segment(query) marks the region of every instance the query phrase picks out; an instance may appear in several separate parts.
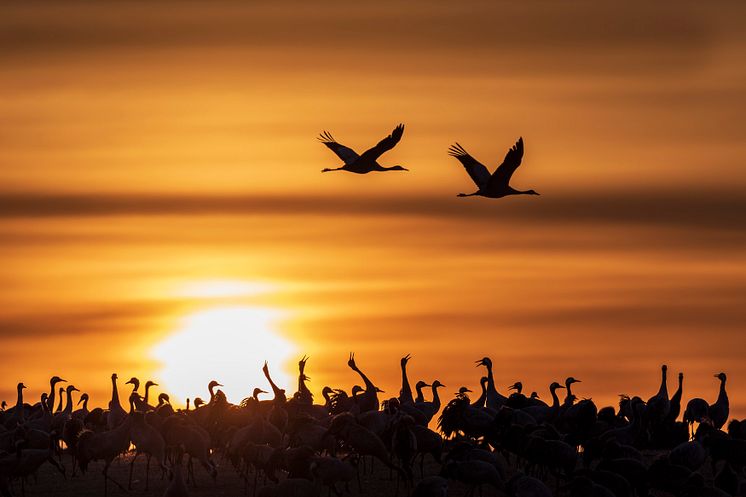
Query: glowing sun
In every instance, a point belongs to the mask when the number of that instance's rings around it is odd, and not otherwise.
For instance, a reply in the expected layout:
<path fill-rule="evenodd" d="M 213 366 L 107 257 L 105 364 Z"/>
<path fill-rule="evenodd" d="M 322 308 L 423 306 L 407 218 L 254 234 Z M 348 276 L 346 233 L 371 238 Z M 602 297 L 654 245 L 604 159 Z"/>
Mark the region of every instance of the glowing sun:
<path fill-rule="evenodd" d="M 150 353 L 163 365 L 157 376 L 165 391 L 172 395 L 172 399 L 182 403 L 188 398 L 201 397 L 208 400 L 207 384 L 213 379 L 223 384 L 221 388 L 231 402 L 238 403 L 241 399 L 250 395 L 255 386 L 270 390 L 261 370 L 265 360 L 269 362 L 271 378 L 283 389 L 291 383 L 289 375 L 281 368 L 295 351 L 294 345 L 276 332 L 273 327 L 283 314 L 280 310 L 260 307 L 235 306 L 211 308 L 186 316 L 180 329 L 156 345 Z"/>

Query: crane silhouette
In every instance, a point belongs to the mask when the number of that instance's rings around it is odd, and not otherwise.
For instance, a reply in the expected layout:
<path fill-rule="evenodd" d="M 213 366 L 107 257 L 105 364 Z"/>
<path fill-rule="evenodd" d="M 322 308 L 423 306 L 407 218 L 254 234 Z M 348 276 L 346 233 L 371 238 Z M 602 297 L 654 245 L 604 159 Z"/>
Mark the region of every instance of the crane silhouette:
<path fill-rule="evenodd" d="M 476 192 L 470 194 L 460 193 L 456 196 L 462 197 L 473 196 L 482 196 L 490 198 L 499 198 L 511 195 L 527 194 L 532 195 L 540 195 L 533 190 L 520 191 L 511 187 L 509 183 L 512 176 L 521 163 L 524 151 L 523 140 L 521 136 L 513 147 L 509 149 L 503 161 L 491 175 L 485 166 L 471 156 L 460 144 L 456 143 L 449 148 L 448 153 L 460 161 L 478 188 Z"/>
<path fill-rule="evenodd" d="M 381 140 L 378 144 L 359 155 L 352 149 L 337 142 L 327 130 L 321 133 L 318 139 L 331 150 L 344 162 L 343 166 L 336 168 L 324 168 L 322 172 L 336 171 L 341 170 L 359 174 L 365 174 L 375 171 L 406 171 L 409 170 L 399 165 L 388 167 L 381 166 L 377 161 L 382 154 L 390 150 L 400 141 L 404 131 L 404 124 L 399 124 L 390 135 Z"/>
<path fill-rule="evenodd" d="M 109 472 L 111 463 L 129 453 L 129 487 L 141 482 L 148 491 L 150 458 L 162 471 L 182 480 L 180 485 L 161 483 L 158 494 L 181 497 L 188 482 L 196 489 L 195 462 L 216 482 L 218 468 L 212 456 L 227 457 L 244 481 L 244 495 L 250 491 L 249 475 L 253 475 L 253 496 L 319 496 L 319 483 L 334 491 L 335 485 L 358 479 L 361 490 L 359 463 L 372 468 L 365 481 L 373 482 L 372 459 L 397 473 L 408 487 L 406 496 L 442 497 L 443 482 L 415 487 L 411 493 L 413 465 L 419 455 L 421 481 L 433 481 L 433 468 L 443 481 L 460 481 L 467 490 L 491 483 L 508 491 L 496 495 L 550 497 L 554 495 L 628 496 L 650 495 L 687 485 L 687 492 L 667 492 L 673 495 L 738 495 L 746 452 L 746 420 L 731 419 L 726 433 L 724 429 L 730 415 L 726 373 L 715 374 L 720 383 L 718 398 L 712 405 L 699 398 L 689 400 L 682 422 L 678 420 L 682 399 L 683 374 L 678 375 L 678 390 L 668 398 L 667 367 L 662 365 L 658 393 L 646 402 L 639 396 L 621 395 L 618 413 L 613 405 L 600 408 L 589 398 L 577 399 L 570 389 L 580 382 L 573 377 L 549 384 L 550 405 L 523 394 L 525 385 L 518 380 L 509 388 L 517 392 L 506 398 L 496 390 L 493 362 L 488 356 L 475 362 L 488 371 L 480 380 L 482 397 L 472 404 L 464 386 L 450 399 L 440 398 L 441 381 L 433 380 L 431 401 L 423 400 L 424 380 L 411 387 L 405 370 L 411 356 L 401 357 L 402 393 L 377 401 L 382 392 L 349 354 L 347 365 L 361 377 L 365 386 L 354 385 L 351 396 L 340 390 L 324 386 L 325 405 L 312 402 L 306 355 L 300 359 L 297 391 L 290 395 L 274 383 L 266 363 L 262 369 L 275 397 L 259 401 L 260 387 L 238 405 L 231 404 L 214 379 L 208 384 L 209 402 L 194 398 L 195 409 L 174 410 L 165 392 L 154 409 L 138 395 L 136 377 L 125 408 L 119 401 L 116 373 L 112 375 L 112 395 L 108 411 L 99 406 L 88 411 L 88 394 L 81 395 L 84 408 L 73 412 L 75 386 L 68 384 L 60 412 L 53 415 L 47 390 L 36 405 L 24 403 L 24 383 L 18 383 L 16 405 L 0 411 L 0 495 L 11 495 L 11 484 L 18 479 L 23 494 L 25 478 L 47 462 L 62 472 L 62 441 L 76 468 L 85 474 L 93 461 L 103 461 L 104 496 L 110 484 L 126 490 Z M 565 479 L 564 492 L 547 493 L 545 483 Z M 661 455 L 648 465 L 641 451 L 654 450 Z M 713 478 L 704 479 L 699 472 L 710 460 Z M 428 476 L 423 460 L 428 453 L 434 460 Z M 694 438 L 690 438 L 690 423 L 699 423 Z M 521 475 L 523 469 L 537 475 L 532 481 Z M 179 458 L 188 457 L 182 478 Z M 380 495 L 396 495 L 396 491 L 386 492 L 382 485 Z M 563 403 L 558 392 L 568 392 Z M 140 454 L 147 459 L 137 465 Z"/>

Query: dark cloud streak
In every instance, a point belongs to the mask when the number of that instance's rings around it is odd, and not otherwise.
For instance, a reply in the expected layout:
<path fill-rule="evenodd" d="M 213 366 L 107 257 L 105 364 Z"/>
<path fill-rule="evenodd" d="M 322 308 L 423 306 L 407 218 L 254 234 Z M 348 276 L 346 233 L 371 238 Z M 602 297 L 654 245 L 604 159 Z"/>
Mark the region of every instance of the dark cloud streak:
<path fill-rule="evenodd" d="M 632 224 L 646 226 L 675 227 L 743 232 L 746 228 L 746 198 L 740 190 L 728 191 L 677 191 L 627 193 L 611 192 L 604 194 L 570 193 L 546 194 L 529 202 L 519 198 L 490 201 L 478 199 L 459 199 L 448 196 L 380 197 L 330 197 L 311 195 L 265 195 L 261 196 L 118 194 L 77 194 L 7 193 L 0 196 L 0 219 L 56 218 L 130 216 L 267 215 L 390 216 L 406 216 L 484 221 L 489 219 L 568 224 Z"/>

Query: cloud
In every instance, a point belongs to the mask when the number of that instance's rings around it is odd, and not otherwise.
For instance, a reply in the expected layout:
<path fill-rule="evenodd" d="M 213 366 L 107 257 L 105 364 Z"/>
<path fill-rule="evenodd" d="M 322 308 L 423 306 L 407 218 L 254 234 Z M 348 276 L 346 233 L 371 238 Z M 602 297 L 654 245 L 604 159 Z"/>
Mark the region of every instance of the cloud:
<path fill-rule="evenodd" d="M 248 215 L 283 215 L 304 216 L 317 215 L 340 216 L 406 216 L 493 223 L 538 223 L 560 225 L 627 225 L 695 229 L 705 232 L 718 230 L 742 233 L 746 227 L 746 198 L 736 189 L 729 191 L 698 191 L 676 190 L 657 192 L 609 192 L 605 194 L 581 192 L 544 193 L 542 197 L 533 197 L 528 201 L 518 197 L 498 200 L 472 199 L 458 199 L 449 195 L 431 196 L 350 197 L 310 195 L 219 195 L 89 194 L 6 193 L 0 196 L 0 219 L 95 217 L 135 215 L 151 216 Z"/>
<path fill-rule="evenodd" d="M 723 21 L 716 9 L 699 9 L 695 3 L 678 2 L 676 9 L 641 1 L 619 6 L 588 1 L 533 4 L 502 2 L 439 3 L 427 2 L 336 2 L 317 4 L 294 2 L 267 4 L 231 2 L 166 2 L 148 6 L 138 3 L 37 2 L 31 7 L 20 5 L 8 6 L 0 23 L 0 57 L 11 58 L 57 54 L 76 56 L 131 50 L 196 48 L 202 50 L 261 47 L 265 51 L 281 51 L 283 61 L 293 53 L 304 53 L 318 67 L 338 67 L 342 55 L 373 61 L 384 67 L 393 63 L 404 70 L 438 62 L 452 68 L 462 66 L 465 62 L 532 73 L 572 71 L 618 72 L 632 67 L 651 72 L 672 71 L 705 63 L 709 46 L 716 40 Z M 729 10 L 743 10 L 734 2 Z M 597 54 L 589 64 L 588 54 Z M 484 64 L 499 59 L 499 64 Z"/>

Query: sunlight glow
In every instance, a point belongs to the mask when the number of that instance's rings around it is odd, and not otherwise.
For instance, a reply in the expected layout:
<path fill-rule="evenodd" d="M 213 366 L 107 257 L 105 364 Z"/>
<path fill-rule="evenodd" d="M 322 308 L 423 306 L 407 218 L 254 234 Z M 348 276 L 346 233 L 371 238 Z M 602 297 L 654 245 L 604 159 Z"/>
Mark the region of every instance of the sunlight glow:
<path fill-rule="evenodd" d="M 214 298 L 237 297 L 252 296 L 272 290 L 272 286 L 268 283 L 243 281 L 239 280 L 205 280 L 187 284 L 180 288 L 175 292 L 177 296 L 184 297 Z"/>
<path fill-rule="evenodd" d="M 295 351 L 295 345 L 276 333 L 274 324 L 285 314 L 276 309 L 242 306 L 212 308 L 197 312 L 186 317 L 181 328 L 151 349 L 152 356 L 164 365 L 157 375 L 165 391 L 172 395 L 172 402 L 184 403 L 186 398 L 202 397 L 206 402 L 209 398 L 206 385 L 213 379 L 225 385 L 221 388 L 231 402 L 239 403 L 241 399 L 250 395 L 255 386 L 270 390 L 261 370 L 265 360 L 269 362 L 271 378 L 282 388 L 287 388 L 291 382 L 290 376 L 281 368 Z"/>

